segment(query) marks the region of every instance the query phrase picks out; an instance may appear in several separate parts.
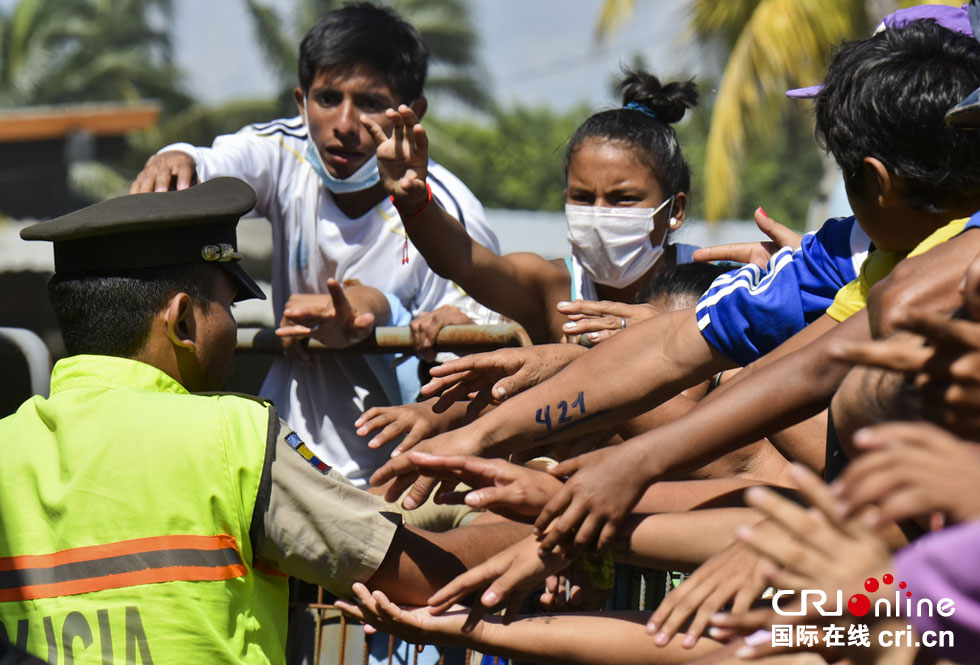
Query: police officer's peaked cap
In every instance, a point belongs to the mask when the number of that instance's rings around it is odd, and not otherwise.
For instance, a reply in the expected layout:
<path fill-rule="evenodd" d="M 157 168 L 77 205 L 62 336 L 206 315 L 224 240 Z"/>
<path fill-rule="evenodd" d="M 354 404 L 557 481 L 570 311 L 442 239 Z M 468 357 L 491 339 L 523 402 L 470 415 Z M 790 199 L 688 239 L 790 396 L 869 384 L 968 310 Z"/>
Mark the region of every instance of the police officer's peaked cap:
<path fill-rule="evenodd" d="M 239 264 L 240 256 L 237 251 L 236 226 L 241 216 L 251 210 L 256 202 L 255 192 L 248 184 L 236 178 L 223 176 L 180 191 L 128 195 L 101 202 L 63 216 L 28 227 L 20 232 L 24 240 L 43 240 L 54 242 L 55 270 L 59 273 L 109 273 L 123 270 L 205 262 L 212 262 L 226 270 L 239 283 L 238 300 L 265 297 L 260 288 Z"/>

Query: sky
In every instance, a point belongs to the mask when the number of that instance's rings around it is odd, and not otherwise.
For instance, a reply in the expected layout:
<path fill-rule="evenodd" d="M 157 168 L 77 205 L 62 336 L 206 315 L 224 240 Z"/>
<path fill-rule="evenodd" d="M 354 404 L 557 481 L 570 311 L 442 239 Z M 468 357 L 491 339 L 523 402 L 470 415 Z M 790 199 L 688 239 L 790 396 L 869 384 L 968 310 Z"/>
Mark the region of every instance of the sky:
<path fill-rule="evenodd" d="M 634 18 L 601 47 L 594 42 L 594 29 L 602 0 L 468 0 L 480 35 L 480 58 L 488 73 L 490 87 L 496 99 L 503 104 L 547 105 L 562 110 L 583 102 L 596 107 L 612 104 L 608 83 L 622 62 L 629 62 L 638 51 L 659 76 L 690 76 L 697 73 L 698 57 L 692 48 L 684 48 L 687 25 L 685 0 L 637 0 Z M 242 0 L 176 0 L 175 59 L 188 78 L 189 87 L 202 101 L 214 103 L 269 94 L 273 89 L 274 78 L 262 62 Z M 294 0 L 264 0 L 287 14 Z M 0 0 L 0 6 L 12 4 L 13 0 Z"/>

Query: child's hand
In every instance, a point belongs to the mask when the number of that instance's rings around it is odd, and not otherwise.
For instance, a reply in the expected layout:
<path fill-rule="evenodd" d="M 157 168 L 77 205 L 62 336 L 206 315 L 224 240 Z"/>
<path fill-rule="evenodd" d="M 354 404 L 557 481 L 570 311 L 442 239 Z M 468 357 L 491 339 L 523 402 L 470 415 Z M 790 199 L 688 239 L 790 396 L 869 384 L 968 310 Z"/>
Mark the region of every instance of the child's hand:
<path fill-rule="evenodd" d="M 529 521 L 537 517 L 542 507 L 562 485 L 561 481 L 547 473 L 511 463 L 502 459 L 489 459 L 472 456 L 442 456 L 413 451 L 410 456 L 422 475 L 451 483 L 461 482 L 472 488 L 464 492 L 449 492 L 438 494 L 436 498 L 437 503 L 465 504 L 473 508 L 493 511 L 518 521 Z"/>
<path fill-rule="evenodd" d="M 544 508 L 535 523 L 535 532 L 540 534 L 542 552 L 556 551 L 573 558 L 595 542 L 595 548 L 601 550 L 611 545 L 614 536 L 651 483 L 642 471 L 644 452 L 643 447 L 624 443 L 568 459 L 549 470 L 554 475 L 560 477 L 568 476 L 568 480 Z"/>
<path fill-rule="evenodd" d="M 444 305 L 428 313 L 423 311 L 410 322 L 410 327 L 413 344 L 419 357 L 426 362 L 433 362 L 436 356 L 435 345 L 439 331 L 444 327 L 450 325 L 463 325 L 475 323 L 462 311 L 453 305 Z"/>
<path fill-rule="evenodd" d="M 497 404 L 548 379 L 585 352 L 583 348 L 560 344 L 550 344 L 528 347 L 498 349 L 491 352 L 468 355 L 439 365 L 430 370 L 432 380 L 420 389 L 424 396 L 441 395 L 433 408 L 437 411 L 446 410 L 453 402 L 473 399 L 492 404 Z"/>
<path fill-rule="evenodd" d="M 434 594 L 428 601 L 433 614 L 440 614 L 448 610 L 454 604 L 476 592 L 480 592 L 480 597 L 471 610 L 462 630 L 472 630 L 487 612 L 503 603 L 506 608 L 504 619 L 505 623 L 514 620 L 525 596 L 549 576 L 566 568 L 571 563 L 560 556 L 549 554 L 539 558 L 537 542 L 533 536 L 528 536 L 461 575 Z"/>
<path fill-rule="evenodd" d="M 690 618 L 682 646 L 691 649 L 708 626 L 711 618 L 724 607 L 731 604 L 733 613 L 745 612 L 766 588 L 763 559 L 745 544 L 736 542 L 706 561 L 686 580 L 664 598 L 648 623 L 648 630 L 654 633 L 654 642 L 662 646 L 667 644 Z"/>
<path fill-rule="evenodd" d="M 755 220 L 758 227 L 772 240 L 749 243 L 736 243 L 696 249 L 693 259 L 700 262 L 723 261 L 732 261 L 742 263 L 751 263 L 765 269 L 770 258 L 782 248 L 787 247 L 795 250 L 801 246 L 802 236 L 768 216 L 761 207 L 755 210 Z"/>
<path fill-rule="evenodd" d="M 926 423 L 887 423 L 858 431 L 854 437 L 854 444 L 867 452 L 852 462 L 834 487 L 841 514 L 850 515 L 869 504 L 878 507 L 865 518 L 872 525 L 926 515 L 939 510 L 953 523 L 980 519 L 980 497 L 976 490 L 980 483 L 980 450 L 976 444 L 959 439 L 942 429 Z"/>
<path fill-rule="evenodd" d="M 458 413 L 452 412 L 436 413 L 431 409 L 435 399 L 423 402 L 387 407 L 373 407 L 362 414 L 354 423 L 358 435 L 363 437 L 380 430 L 367 444 L 369 448 L 375 449 L 385 445 L 404 434 L 404 439 L 393 449 L 401 453 L 406 452 L 422 441 L 449 430 L 456 424 Z"/>
<path fill-rule="evenodd" d="M 840 587 L 889 561 L 891 552 L 884 538 L 863 526 L 858 519 L 845 519 L 835 509 L 834 498 L 828 487 L 810 470 L 800 465 L 794 465 L 792 475 L 802 495 L 813 507 L 808 509 L 766 488 L 754 487 L 746 491 L 746 502 L 770 518 L 763 523 L 767 528 L 744 528 L 737 533 L 740 539 L 773 564 L 767 574 L 768 582 L 781 589 L 795 589 Z"/>

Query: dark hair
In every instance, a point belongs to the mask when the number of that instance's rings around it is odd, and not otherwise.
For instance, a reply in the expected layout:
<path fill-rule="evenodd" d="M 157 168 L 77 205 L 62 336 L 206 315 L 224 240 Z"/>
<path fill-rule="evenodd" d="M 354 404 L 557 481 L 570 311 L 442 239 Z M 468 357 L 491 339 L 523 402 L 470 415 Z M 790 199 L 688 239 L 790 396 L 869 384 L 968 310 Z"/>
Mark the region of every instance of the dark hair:
<path fill-rule="evenodd" d="M 300 45 L 298 71 L 300 86 L 306 96 L 319 69 L 350 68 L 359 65 L 366 65 L 383 75 L 392 91 L 399 96 L 401 102 L 408 103 L 422 95 L 427 73 L 429 50 L 417 29 L 390 8 L 377 6 L 367 2 L 359 2 L 325 14 L 318 24 L 308 31 Z"/>
<path fill-rule="evenodd" d="M 56 273 L 48 283 L 48 292 L 68 355 L 91 354 L 130 357 L 140 350 L 147 340 L 153 318 L 177 292 L 187 293 L 197 305 L 205 306 L 212 302 L 219 268 L 205 264 L 188 264 L 183 265 L 136 269 L 105 274 L 70 274 Z"/>
<path fill-rule="evenodd" d="M 647 302 L 662 297 L 672 310 L 693 307 L 717 277 L 732 270 L 731 265 L 722 265 L 707 263 L 689 263 L 671 266 L 653 278 L 639 298 L 638 302 Z"/>
<path fill-rule="evenodd" d="M 835 56 L 816 101 L 816 131 L 818 143 L 834 156 L 843 173 L 848 193 L 862 196 L 862 162 L 865 157 L 878 158 L 890 172 L 903 179 L 902 194 L 911 206 L 938 215 L 950 208 L 975 207 L 980 201 L 980 133 L 952 129 L 944 123 L 945 112 L 980 85 L 980 47 L 972 37 L 951 31 L 929 20 L 919 20 L 901 28 L 888 28 L 867 39 L 843 44 Z"/>
<path fill-rule="evenodd" d="M 693 80 L 662 84 L 656 76 L 641 70 L 634 71 L 624 67 L 624 79 L 616 89 L 622 96 L 623 107 L 599 112 L 588 118 L 576 131 L 568 143 L 564 161 L 564 172 L 566 180 L 571 159 L 585 140 L 593 138 L 605 141 L 620 141 L 637 150 L 640 158 L 653 172 L 665 191 L 665 196 L 690 191 L 690 168 L 683 154 L 671 124 L 682 119 L 687 109 L 696 105 L 699 97 L 698 89 Z"/>

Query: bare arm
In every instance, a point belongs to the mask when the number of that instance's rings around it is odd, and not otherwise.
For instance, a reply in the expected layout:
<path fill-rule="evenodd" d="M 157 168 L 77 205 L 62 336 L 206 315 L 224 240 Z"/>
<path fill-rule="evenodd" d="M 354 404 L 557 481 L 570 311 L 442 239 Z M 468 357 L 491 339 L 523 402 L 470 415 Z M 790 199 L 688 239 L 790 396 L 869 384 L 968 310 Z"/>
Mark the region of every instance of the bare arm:
<path fill-rule="evenodd" d="M 416 217 L 409 218 L 403 215 L 403 222 L 410 239 L 422 254 L 435 273 L 456 283 L 481 304 L 521 324 L 536 343 L 555 341 L 561 337 L 552 328 L 560 325 L 559 315 L 553 310 L 560 290 L 568 293 L 568 285 L 561 289 L 562 282 L 569 282 L 568 274 L 537 254 L 521 253 L 502 255 L 495 254 L 474 240 L 459 223 L 438 205 L 430 205 Z"/>
<path fill-rule="evenodd" d="M 625 440 L 639 435 L 645 432 L 652 430 L 688 413 L 691 409 L 695 408 L 699 401 L 681 393 L 652 409 L 630 419 L 616 428 L 616 432 Z"/>
<path fill-rule="evenodd" d="M 568 292 L 568 273 L 536 254 L 522 253 L 503 256 L 495 254 L 471 238 L 462 225 L 439 206 L 431 203 L 431 190 L 427 190 L 428 140 L 415 112 L 403 105 L 398 110 L 390 109 L 385 113 L 393 125 L 392 137 L 387 137 L 381 127 L 366 117 L 361 118 L 378 146 L 379 171 L 386 193 L 392 196 L 410 239 L 436 273 L 455 282 L 480 303 L 520 323 L 537 342 L 554 341 L 561 337 L 559 318 L 552 305 L 562 298 L 558 294 L 562 284 Z"/>
<path fill-rule="evenodd" d="M 869 291 L 868 302 L 871 329 L 874 337 L 885 337 L 891 334 L 913 313 L 924 310 L 950 313 L 962 304 L 959 286 L 968 267 L 980 252 L 980 229 L 968 229 L 959 235 L 933 248 L 921 255 L 908 258 L 898 263 L 892 272 Z"/>
<path fill-rule="evenodd" d="M 681 649 L 679 638 L 666 647 L 657 647 L 644 628 L 642 612 L 605 612 L 594 614 L 569 614 L 524 616 L 508 623 L 495 616 L 486 617 L 476 623 L 471 630 L 463 630 L 467 615 L 463 606 L 440 616 L 432 616 L 426 608 L 407 609 L 398 607 L 382 593 L 371 594 L 364 585 L 354 585 L 358 605 L 341 601 L 338 605 L 344 611 L 376 628 L 418 643 L 432 643 L 478 649 L 491 654 L 549 665 L 608 663 L 627 665 L 671 664 L 689 662 L 692 657 L 718 651 L 721 645 L 709 639 L 702 639 L 694 650 Z"/>
<path fill-rule="evenodd" d="M 516 451 L 533 444 L 557 440 L 608 428 L 664 402 L 685 389 L 734 364 L 707 343 L 698 330 L 694 310 L 681 310 L 650 319 L 624 331 L 585 354 L 549 380 L 508 400 L 496 410 L 471 425 L 472 431 L 488 443 L 491 451 L 503 453 Z"/>
<path fill-rule="evenodd" d="M 848 370 L 848 364 L 832 360 L 831 350 L 843 339 L 869 339 L 866 314 L 863 310 L 842 324 L 815 323 L 789 340 L 770 355 L 751 365 L 710 395 L 687 415 L 614 448 L 601 450 L 564 462 L 552 471 L 561 475 L 574 474 L 543 510 L 535 525 L 542 534 L 551 525 L 541 544 L 547 548 L 555 546 L 575 529 L 574 544 L 581 548 L 598 536 L 600 547 L 609 542 L 618 527 L 649 484 L 690 471 L 729 451 L 814 415 L 825 408 Z M 820 335 L 820 327 L 832 324 L 830 332 Z M 800 345 L 816 334 L 816 340 Z M 630 469 L 631 473 L 624 475 L 621 469 Z"/>
<path fill-rule="evenodd" d="M 408 526 L 399 527 L 381 565 L 366 583 L 370 588 L 383 590 L 396 602 L 422 606 L 433 593 L 459 575 L 528 534 L 530 527 L 510 521 L 500 521 L 489 524 L 472 524 L 442 533 L 434 533 Z"/>
<path fill-rule="evenodd" d="M 762 518 L 754 509 L 733 507 L 647 515 L 634 515 L 628 521 L 622 533 L 613 543 L 613 550 L 616 560 L 644 567 L 665 570 L 692 571 L 707 560 L 734 542 L 737 529 L 741 526 L 754 524 Z"/>
<path fill-rule="evenodd" d="M 748 367 L 708 396 L 686 415 L 669 423 L 655 431 L 629 441 L 626 445 L 647 446 L 656 445 L 656 460 L 649 460 L 648 469 L 658 469 L 655 479 L 669 477 L 715 458 L 722 453 L 754 441 L 773 431 L 782 430 L 819 413 L 826 407 L 849 369 L 846 363 L 831 360 L 831 351 L 842 340 L 868 339 L 869 334 L 865 310 L 840 324 L 821 330 L 816 322 L 769 354 Z"/>
<path fill-rule="evenodd" d="M 436 454 L 492 454 L 501 456 L 545 443 L 605 429 L 656 405 L 696 382 L 705 380 L 720 370 L 732 366 L 732 362 L 711 347 L 700 334 L 694 310 L 681 310 L 646 320 L 624 331 L 584 354 L 550 379 L 509 399 L 498 408 L 469 425 L 422 442 L 418 450 Z M 390 461 L 372 476 L 372 484 L 379 485 L 398 477 L 387 496 L 393 500 L 418 478 L 410 459 L 399 457 Z M 419 478 L 415 488 L 406 500 L 406 507 L 421 501 L 431 489 L 431 482 Z"/>
<path fill-rule="evenodd" d="M 700 333 L 694 309 L 676 311 L 649 319 L 623 331 L 580 357 L 554 376 L 538 385 L 509 399 L 496 409 L 467 426 L 423 442 L 419 450 L 436 454 L 506 455 L 546 443 L 606 429 L 659 404 L 687 388 L 734 364 L 707 343 Z M 391 460 L 372 476 L 371 484 L 380 485 L 398 477 L 386 497 L 394 501 L 413 481 L 416 485 L 405 499 L 407 508 L 421 503 L 431 490 L 431 481 L 418 477 L 410 460 L 399 457 Z"/>
<path fill-rule="evenodd" d="M 827 433 L 827 409 L 816 415 L 787 428 L 770 434 L 767 438 L 773 445 L 785 458 L 794 460 L 802 463 L 817 473 L 822 473 L 825 463 L 825 456 L 823 448 Z"/>

